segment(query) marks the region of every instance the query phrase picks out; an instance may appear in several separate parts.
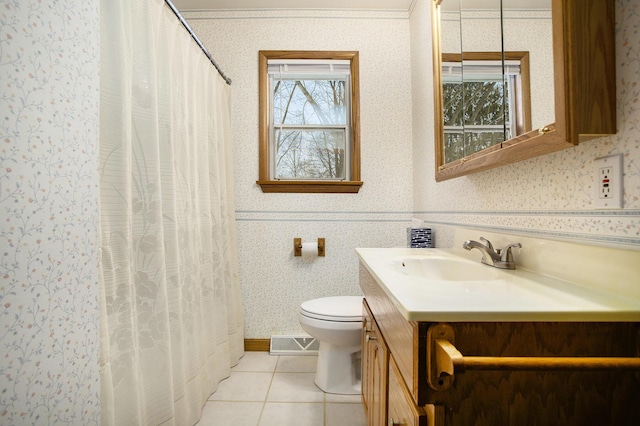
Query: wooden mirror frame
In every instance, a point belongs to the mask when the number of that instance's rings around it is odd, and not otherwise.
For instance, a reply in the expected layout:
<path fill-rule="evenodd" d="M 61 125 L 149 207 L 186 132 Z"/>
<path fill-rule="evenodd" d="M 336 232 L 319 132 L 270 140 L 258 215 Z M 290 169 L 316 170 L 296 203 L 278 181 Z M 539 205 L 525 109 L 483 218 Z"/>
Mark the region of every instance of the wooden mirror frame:
<path fill-rule="evenodd" d="M 528 132 L 499 144 L 450 163 L 444 164 L 443 94 L 441 68 L 440 3 L 444 0 L 432 0 L 433 79 L 434 83 L 435 178 L 438 182 L 514 163 L 578 145 L 582 141 L 601 136 L 616 133 L 615 84 L 615 37 L 614 2 L 599 0 L 586 3 L 577 0 L 552 0 L 553 55 L 555 106 L 555 123 Z"/>

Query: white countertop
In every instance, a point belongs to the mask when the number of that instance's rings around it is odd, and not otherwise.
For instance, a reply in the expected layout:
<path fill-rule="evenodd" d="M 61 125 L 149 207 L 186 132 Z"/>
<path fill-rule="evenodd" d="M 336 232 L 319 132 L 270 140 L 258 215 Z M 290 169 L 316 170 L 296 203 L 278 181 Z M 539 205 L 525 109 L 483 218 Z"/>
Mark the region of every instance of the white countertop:
<path fill-rule="evenodd" d="M 519 269 L 513 270 L 504 270 L 481 264 L 496 273 L 494 279 L 486 281 L 459 281 L 429 280 L 405 274 L 399 266 L 403 257 L 414 257 L 427 256 L 456 259 L 461 262 L 480 263 L 479 252 L 475 249 L 477 261 L 462 257 L 455 250 L 402 248 L 357 248 L 356 252 L 362 262 L 397 308 L 406 319 L 412 321 L 585 321 L 593 322 L 640 321 L 640 301 L 634 299 Z"/>

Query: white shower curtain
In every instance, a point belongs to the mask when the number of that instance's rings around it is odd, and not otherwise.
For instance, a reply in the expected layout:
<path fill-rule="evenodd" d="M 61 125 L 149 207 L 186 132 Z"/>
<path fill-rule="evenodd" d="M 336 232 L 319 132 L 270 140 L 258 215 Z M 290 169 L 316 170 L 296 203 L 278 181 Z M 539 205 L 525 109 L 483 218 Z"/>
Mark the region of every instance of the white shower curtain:
<path fill-rule="evenodd" d="M 229 88 L 163 0 L 101 0 L 101 121 L 100 125 L 101 297 L 101 388 L 102 425 L 191 425 L 198 421 L 204 402 L 243 354 L 243 318 L 237 270 L 229 118 Z"/>

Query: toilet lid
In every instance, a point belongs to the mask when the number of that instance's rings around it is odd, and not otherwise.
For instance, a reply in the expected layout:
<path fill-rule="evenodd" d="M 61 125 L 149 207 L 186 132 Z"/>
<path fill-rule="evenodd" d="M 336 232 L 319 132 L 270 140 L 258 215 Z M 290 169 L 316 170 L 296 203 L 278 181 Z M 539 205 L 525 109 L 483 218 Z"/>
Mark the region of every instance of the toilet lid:
<path fill-rule="evenodd" d="M 351 322 L 362 321 L 362 302 L 363 298 L 360 296 L 335 296 L 333 297 L 327 297 L 306 301 L 301 304 L 301 313 L 308 317 L 324 320 L 332 321 Z"/>

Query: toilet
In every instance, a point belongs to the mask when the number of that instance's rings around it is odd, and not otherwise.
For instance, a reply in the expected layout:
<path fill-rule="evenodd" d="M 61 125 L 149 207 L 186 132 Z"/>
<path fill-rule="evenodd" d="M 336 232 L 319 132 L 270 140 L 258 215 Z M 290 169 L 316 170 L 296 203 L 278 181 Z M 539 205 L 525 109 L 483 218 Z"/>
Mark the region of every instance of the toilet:
<path fill-rule="evenodd" d="M 361 362 L 362 304 L 363 296 L 337 296 L 315 299 L 303 302 L 300 307 L 299 320 L 303 330 L 319 341 L 319 346 L 315 382 L 318 387 L 326 393 L 343 394 L 359 394 L 361 390 L 361 375 L 360 366 Z"/>

